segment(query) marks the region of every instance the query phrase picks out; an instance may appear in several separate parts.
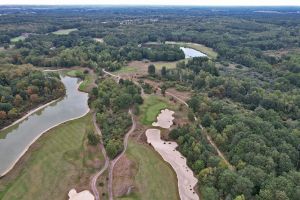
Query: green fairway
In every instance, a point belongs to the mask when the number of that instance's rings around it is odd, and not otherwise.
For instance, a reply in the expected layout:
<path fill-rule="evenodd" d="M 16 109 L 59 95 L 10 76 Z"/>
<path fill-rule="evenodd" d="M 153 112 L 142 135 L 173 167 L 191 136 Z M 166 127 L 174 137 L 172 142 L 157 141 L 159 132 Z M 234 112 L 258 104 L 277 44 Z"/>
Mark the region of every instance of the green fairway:
<path fill-rule="evenodd" d="M 151 95 L 146 98 L 145 99 L 143 105 L 140 106 L 141 120 L 142 124 L 146 125 L 150 125 L 155 121 L 157 116 L 163 108 L 164 109 L 170 107 L 166 101 L 159 97 L 157 96 Z"/>
<path fill-rule="evenodd" d="M 10 41 L 14 43 L 15 42 L 22 41 L 26 39 L 26 37 L 24 36 L 19 36 L 14 38 L 13 39 L 12 37 Z"/>
<path fill-rule="evenodd" d="M 48 200 L 59 199 L 63 200 L 67 198 L 67 192 L 75 186 L 88 187 L 89 178 L 95 169 L 92 163 L 97 159 L 102 162 L 103 159 L 100 152 L 90 152 L 86 145 L 86 128 L 93 128 L 91 114 L 89 114 L 84 117 L 62 124 L 57 127 L 52 129 L 43 135 L 29 150 L 25 157 L 26 159 L 20 163 L 16 167 L 8 176 L 0 180 L 0 199 L 5 200 Z"/>
<path fill-rule="evenodd" d="M 75 31 L 79 30 L 75 28 L 71 29 L 61 29 L 51 33 L 54 33 L 52 34 L 59 35 L 67 35 L 72 32 Z"/>
<path fill-rule="evenodd" d="M 165 162 L 163 160 L 160 155 L 156 152 L 149 146 L 140 144 L 134 141 L 129 141 L 128 149 L 126 153 L 130 159 L 134 161 L 138 167 L 138 171 L 135 177 L 135 185 L 137 188 L 137 192 L 127 197 L 119 198 L 125 200 L 167 200 L 175 200 L 179 199 L 176 175 L 170 166 Z"/>

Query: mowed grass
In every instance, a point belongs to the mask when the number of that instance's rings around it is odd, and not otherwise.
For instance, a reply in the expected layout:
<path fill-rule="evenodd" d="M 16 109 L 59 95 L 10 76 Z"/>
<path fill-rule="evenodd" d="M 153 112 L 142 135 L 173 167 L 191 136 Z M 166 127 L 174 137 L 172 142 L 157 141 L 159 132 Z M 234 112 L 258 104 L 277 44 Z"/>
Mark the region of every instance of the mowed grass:
<path fill-rule="evenodd" d="M 155 121 L 156 121 L 157 116 L 163 108 L 164 109 L 168 108 L 170 107 L 168 103 L 163 99 L 160 97 L 154 95 L 150 95 L 144 99 L 144 103 L 140 106 L 140 112 L 141 114 L 140 119 L 142 124 L 146 125 L 150 125 Z"/>
<path fill-rule="evenodd" d="M 22 41 L 26 39 L 26 37 L 24 36 L 19 36 L 14 38 L 13 39 L 12 37 L 10 41 L 14 43 L 15 42 Z"/>
<path fill-rule="evenodd" d="M 136 164 L 138 168 L 137 174 L 135 176 L 135 185 L 137 188 L 137 192 L 126 197 L 121 198 L 119 199 L 126 200 L 175 200 L 179 199 L 179 195 L 178 191 L 176 173 L 172 170 L 171 166 L 164 162 L 160 155 L 156 152 L 149 146 L 137 143 L 137 142 L 129 140 L 128 148 L 126 152 L 129 159 L 133 160 Z"/>
<path fill-rule="evenodd" d="M 22 165 L 18 173 L 9 175 L 16 178 L 7 179 L 7 178 L 0 180 L 0 199 L 5 200 L 40 200 L 67 199 L 67 192 L 73 187 L 75 187 L 79 180 L 88 170 L 84 166 L 85 160 L 81 154 L 84 154 L 84 147 L 83 143 L 87 126 L 93 126 L 92 123 L 91 114 L 89 114 L 84 117 L 62 124 L 57 127 L 52 129 L 46 133 L 34 144 L 34 148 L 29 150 L 29 155 L 27 160 Z"/>
<path fill-rule="evenodd" d="M 61 29 L 54 32 L 52 32 L 52 34 L 59 35 L 67 35 L 74 31 L 75 31 L 79 30 L 76 28 L 72 28 L 74 29 Z"/>

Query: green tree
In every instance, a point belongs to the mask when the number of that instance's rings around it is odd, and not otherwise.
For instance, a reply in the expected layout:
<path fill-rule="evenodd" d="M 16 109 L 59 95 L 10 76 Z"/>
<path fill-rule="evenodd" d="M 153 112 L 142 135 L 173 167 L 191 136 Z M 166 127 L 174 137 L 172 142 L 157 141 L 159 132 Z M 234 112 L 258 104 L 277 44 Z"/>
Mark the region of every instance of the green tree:
<path fill-rule="evenodd" d="M 152 64 L 151 63 L 148 67 L 148 74 L 151 75 L 155 75 L 155 70 L 156 72 L 155 66 Z"/>
<path fill-rule="evenodd" d="M 210 115 L 210 114 L 207 113 L 203 116 L 202 121 L 202 125 L 205 127 L 210 127 L 213 121 Z"/>
<path fill-rule="evenodd" d="M 161 70 L 161 76 L 164 77 L 166 76 L 167 72 L 167 70 L 165 66 L 163 66 Z"/>

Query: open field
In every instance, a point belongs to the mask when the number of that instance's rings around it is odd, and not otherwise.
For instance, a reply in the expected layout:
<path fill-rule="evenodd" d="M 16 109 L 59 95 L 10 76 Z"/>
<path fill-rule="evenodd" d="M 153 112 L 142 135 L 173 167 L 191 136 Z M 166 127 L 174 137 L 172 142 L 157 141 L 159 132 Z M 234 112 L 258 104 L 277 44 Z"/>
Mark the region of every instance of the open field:
<path fill-rule="evenodd" d="M 126 77 L 128 78 L 134 75 L 144 75 L 148 74 L 148 66 L 151 64 L 155 65 L 156 71 L 156 73 L 160 73 L 160 71 L 164 65 L 167 69 L 171 69 L 176 68 L 176 65 L 179 61 L 169 62 L 160 61 L 158 62 L 152 62 L 145 60 L 147 61 L 133 61 L 129 62 L 126 66 L 123 67 L 119 70 L 112 73 L 118 75 L 122 75 L 122 77 Z M 180 60 L 180 61 L 184 61 L 185 60 Z M 186 60 L 188 59 L 184 59 Z"/>
<path fill-rule="evenodd" d="M 52 34 L 59 35 L 67 35 L 74 31 L 75 31 L 79 30 L 75 28 L 71 29 L 61 29 L 54 32 L 52 32 Z"/>
<path fill-rule="evenodd" d="M 115 74 L 124 74 L 136 72 L 138 71 L 138 67 L 129 66 L 125 66 L 121 68 L 121 69 L 114 72 L 112 73 Z"/>
<path fill-rule="evenodd" d="M 25 40 L 26 38 L 26 37 L 22 35 L 14 38 L 10 38 L 12 39 L 9 41 L 13 42 L 16 42 Z"/>
<path fill-rule="evenodd" d="M 17 164 L 15 168 L 6 176 L 0 180 L 0 199 L 7 200 L 21 199 L 36 200 L 40 199 L 44 200 L 49 199 L 66 199 L 68 191 L 72 188 L 76 188 L 79 192 L 84 189 L 88 189 L 89 178 L 92 173 L 103 164 L 102 152 L 98 152 L 98 148 L 87 145 L 86 138 L 86 128 L 93 128 L 91 114 L 89 114 L 79 119 L 67 122 L 52 129 L 46 133 L 32 145 L 29 150 L 21 160 Z"/>
<path fill-rule="evenodd" d="M 207 47 L 204 45 L 196 43 L 177 42 L 167 41 L 166 44 L 176 44 L 184 47 L 188 47 L 199 51 L 214 59 L 217 58 L 218 54 L 211 48 Z"/>
<path fill-rule="evenodd" d="M 177 184 L 177 179 L 175 174 L 172 169 L 167 163 L 163 161 L 159 154 L 157 153 L 151 148 L 149 146 L 140 144 L 134 141 L 130 140 L 128 146 L 126 154 L 128 157 L 136 163 L 138 169 L 135 178 L 136 192 L 126 197 L 119 199 L 126 200 L 134 200 L 138 199 L 147 200 L 163 200 L 167 199 L 174 200 L 179 199 Z"/>
<path fill-rule="evenodd" d="M 151 95 L 144 99 L 144 103 L 140 106 L 140 111 L 141 115 L 140 120 L 141 118 L 141 123 L 145 125 L 150 125 L 155 121 L 157 116 L 160 112 L 162 109 L 169 108 L 170 106 L 164 99 L 157 96 Z"/>

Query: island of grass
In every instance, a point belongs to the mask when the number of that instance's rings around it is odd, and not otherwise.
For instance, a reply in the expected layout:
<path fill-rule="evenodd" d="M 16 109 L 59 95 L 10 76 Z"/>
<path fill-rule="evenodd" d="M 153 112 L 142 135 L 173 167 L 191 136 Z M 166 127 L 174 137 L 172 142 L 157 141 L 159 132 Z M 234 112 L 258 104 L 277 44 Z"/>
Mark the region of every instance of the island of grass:
<path fill-rule="evenodd" d="M 79 190 L 88 189 L 90 176 L 94 173 L 97 168 L 101 168 L 104 159 L 100 151 L 95 147 L 87 144 L 87 130 L 93 130 L 92 116 L 89 114 L 84 117 L 64 123 L 52 129 L 46 133 L 37 140 L 9 174 L 0 179 L 0 199 L 5 200 L 16 200 L 20 199 L 25 200 L 39 200 L 66 199 L 68 191 L 73 188 L 77 188 Z"/>
<path fill-rule="evenodd" d="M 160 112 L 162 109 L 171 108 L 173 107 L 166 101 L 166 100 L 161 97 L 153 95 L 150 95 L 144 99 L 144 101 L 143 105 L 140 106 L 140 111 L 141 115 L 140 119 L 142 124 L 146 125 L 150 125 L 155 121 L 157 116 Z"/>
<path fill-rule="evenodd" d="M 178 200 L 179 198 L 176 175 L 170 165 L 169 165 L 162 159 L 160 155 L 151 148 L 145 145 L 143 145 L 129 139 L 128 148 L 126 154 L 128 158 L 136 163 L 138 169 L 136 174 L 134 178 L 135 182 L 135 186 L 137 187 L 136 192 L 127 196 L 118 199 L 127 200 L 136 200 L 141 199 L 145 200 L 162 199 L 167 199 Z"/>
<path fill-rule="evenodd" d="M 16 37 L 10 39 L 11 42 L 14 43 L 20 41 L 24 41 L 27 37 L 23 35 Z"/>
<path fill-rule="evenodd" d="M 69 33 L 79 30 L 76 28 L 72 28 L 74 29 L 62 29 L 52 32 L 52 34 L 59 35 L 66 35 L 71 34 Z"/>

